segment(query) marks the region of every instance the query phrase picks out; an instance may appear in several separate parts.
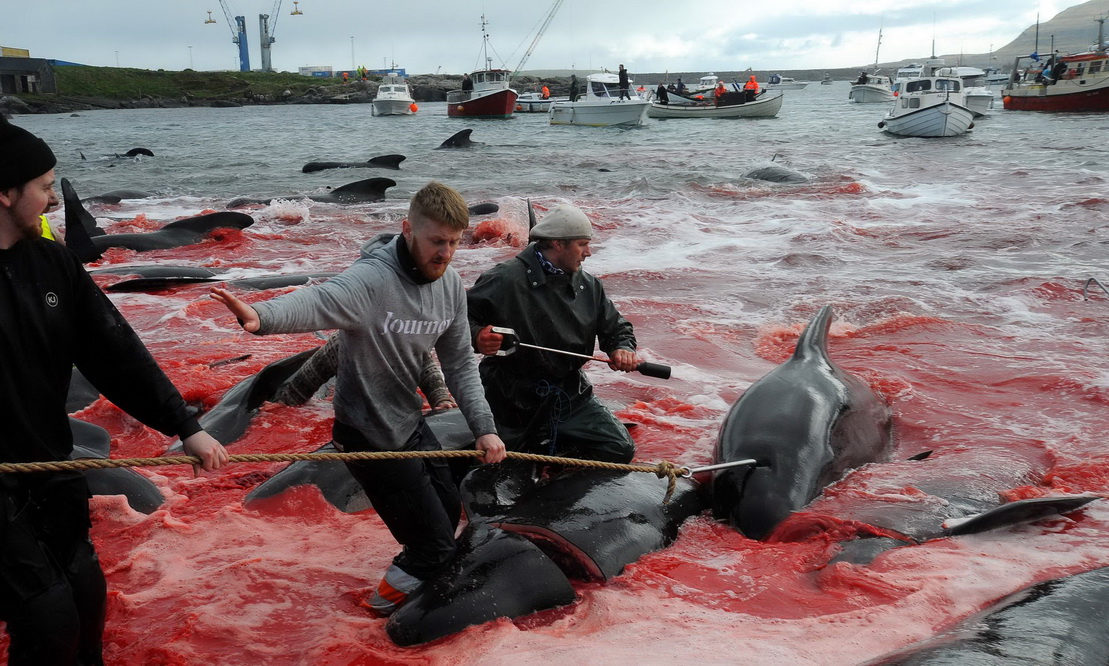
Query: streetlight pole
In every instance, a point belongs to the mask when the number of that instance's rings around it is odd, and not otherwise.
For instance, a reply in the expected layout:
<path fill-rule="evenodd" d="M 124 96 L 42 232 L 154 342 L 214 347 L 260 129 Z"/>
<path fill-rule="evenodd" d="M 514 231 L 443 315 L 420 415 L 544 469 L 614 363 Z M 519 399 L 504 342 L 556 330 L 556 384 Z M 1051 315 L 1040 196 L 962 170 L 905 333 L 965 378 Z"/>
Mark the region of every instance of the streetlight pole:
<path fill-rule="evenodd" d="M 356 68 L 355 59 L 354 36 L 350 36 L 351 44 L 351 52 L 352 64 L 351 68 L 352 70 Z"/>
<path fill-rule="evenodd" d="M 193 70 L 193 63 L 192 50 L 193 46 L 189 45 L 188 47 L 189 51 L 189 68 Z"/>
<path fill-rule="evenodd" d="M 119 51 L 117 50 L 115 51 L 116 61 L 116 66 L 117 68 L 120 67 L 119 60 Z"/>

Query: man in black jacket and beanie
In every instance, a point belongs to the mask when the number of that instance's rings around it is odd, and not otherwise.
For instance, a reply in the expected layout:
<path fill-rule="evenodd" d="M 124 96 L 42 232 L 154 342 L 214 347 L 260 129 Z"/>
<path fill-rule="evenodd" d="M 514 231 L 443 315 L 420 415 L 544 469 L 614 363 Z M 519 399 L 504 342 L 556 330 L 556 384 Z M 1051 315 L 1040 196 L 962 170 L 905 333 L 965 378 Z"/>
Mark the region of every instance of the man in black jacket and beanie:
<path fill-rule="evenodd" d="M 632 460 L 635 447 L 624 425 L 594 397 L 591 384 L 581 370 L 585 359 L 521 347 L 509 355 L 497 356 L 505 337 L 493 331 L 492 326 L 513 328 L 520 342 L 592 356 L 597 343 L 610 359 L 610 368 L 628 373 L 638 366 L 633 328 L 608 299 L 600 280 L 581 269 L 582 261 L 591 255 L 592 224 L 582 211 L 568 204 L 554 207 L 531 231 L 533 243 L 512 259 L 483 273 L 467 294 L 469 322 L 475 349 L 486 356 L 478 368 L 500 435 L 510 449 L 622 463 Z"/>
<path fill-rule="evenodd" d="M 200 457 L 206 470 L 216 470 L 229 460 L 223 447 L 200 428 L 179 394 L 124 319 L 84 270 L 79 259 L 62 245 L 42 238 L 41 216 L 59 203 L 54 190 L 55 157 L 45 142 L 0 116 L 0 424 L 0 462 L 66 461 L 74 446 L 65 404 L 73 364 L 107 397 L 141 422 L 167 435 L 180 437 L 188 454 Z M 82 472 L 0 473 L 0 615 L 10 636 L 9 664 L 100 664 L 106 604 L 106 583 L 89 536 L 88 488 Z"/>

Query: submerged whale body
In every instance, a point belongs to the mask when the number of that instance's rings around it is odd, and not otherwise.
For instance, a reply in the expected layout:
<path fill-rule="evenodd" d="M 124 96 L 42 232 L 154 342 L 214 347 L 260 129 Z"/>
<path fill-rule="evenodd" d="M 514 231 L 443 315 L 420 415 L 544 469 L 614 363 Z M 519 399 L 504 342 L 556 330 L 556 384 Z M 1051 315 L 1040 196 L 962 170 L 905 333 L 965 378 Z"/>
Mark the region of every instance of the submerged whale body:
<path fill-rule="evenodd" d="M 77 194 L 68 180 L 63 178 L 61 182 L 65 207 L 66 245 L 85 263 L 100 259 L 104 251 L 113 247 L 120 247 L 140 252 L 179 247 L 201 242 L 214 230 L 222 228 L 242 229 L 253 224 L 254 220 L 249 215 L 233 212 L 218 212 L 172 222 L 156 231 L 145 233 L 106 234 L 96 226 L 95 220 L 83 207 Z"/>
<path fill-rule="evenodd" d="M 745 178 L 775 183 L 796 184 L 801 184 L 809 182 L 809 178 L 803 174 L 799 172 L 779 164 L 771 163 L 771 164 L 751 169 L 743 174 Z"/>
<path fill-rule="evenodd" d="M 311 173 L 329 169 L 344 168 L 380 168 L 396 170 L 400 170 L 400 163 L 406 159 L 405 155 L 393 154 L 374 157 L 367 161 L 363 162 L 343 162 L 329 161 L 309 162 L 302 167 L 302 173 Z"/>
<path fill-rule="evenodd" d="M 680 528 L 686 519 L 701 512 L 704 508 L 693 482 L 680 478 L 670 500 L 664 503 L 668 481 L 649 474 L 640 472 L 615 472 L 591 469 L 572 468 L 547 479 L 521 494 L 503 514 L 485 519 L 491 524 L 531 539 L 561 566 L 569 576 L 585 580 L 609 580 L 623 572 L 624 568 L 646 554 L 669 546 L 677 537 Z"/>
<path fill-rule="evenodd" d="M 1109 610 L 1109 567 L 1043 582 L 1004 598 L 993 606 L 933 638 L 870 662 L 869 666 L 918 666 L 956 664 L 1104 664 L 1109 653 L 1109 632 L 1105 631 Z"/>
<path fill-rule="evenodd" d="M 800 336 L 793 357 L 751 385 L 725 416 L 714 451 L 714 463 L 754 459 L 758 464 L 714 471 L 711 487 L 713 513 L 751 538 L 764 539 L 782 520 L 814 499 L 826 485 L 841 478 L 849 469 L 888 457 L 891 446 L 891 416 L 889 408 L 866 384 L 835 366 L 827 354 L 827 335 L 834 313 L 829 305 L 819 311 Z"/>
<path fill-rule="evenodd" d="M 371 178 L 350 183 L 321 194 L 308 195 L 302 194 L 297 194 L 263 198 L 248 198 L 244 197 L 235 199 L 228 204 L 229 209 L 249 205 L 265 205 L 279 199 L 294 200 L 308 199 L 317 202 L 343 204 L 351 204 L 375 202 L 385 199 L 387 189 L 396 186 L 396 182 L 388 178 Z"/>
<path fill-rule="evenodd" d="M 147 514 L 154 512 L 163 504 L 164 498 L 159 489 L 147 478 L 132 468 L 106 468 L 83 470 L 91 495 L 124 495 L 129 505 L 133 510 Z M 69 456 L 70 460 L 93 458 L 102 459 L 110 457 L 110 434 L 101 427 L 70 417 L 69 421 L 73 439 L 73 450 Z"/>
<path fill-rule="evenodd" d="M 425 643 L 500 617 L 514 618 L 572 603 L 577 597 L 565 575 L 543 552 L 528 540 L 483 523 L 467 525 L 460 537 L 456 557 L 444 571 L 425 583 L 389 618 L 385 628 L 390 638 L 398 645 L 407 646 Z"/>

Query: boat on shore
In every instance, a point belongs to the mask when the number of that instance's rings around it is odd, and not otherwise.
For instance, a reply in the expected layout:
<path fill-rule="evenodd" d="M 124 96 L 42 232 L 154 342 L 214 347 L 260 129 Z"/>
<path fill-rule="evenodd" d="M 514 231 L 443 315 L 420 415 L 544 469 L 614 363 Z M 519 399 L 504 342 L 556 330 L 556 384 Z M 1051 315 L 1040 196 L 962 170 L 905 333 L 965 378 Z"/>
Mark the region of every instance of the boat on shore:
<path fill-rule="evenodd" d="M 518 92 L 510 87 L 511 71 L 492 67 L 492 57 L 488 56 L 488 44 L 489 36 L 486 30 L 487 22 L 483 14 L 482 19 L 483 51 L 486 68 L 472 72 L 470 76 L 472 88 L 449 91 L 446 97 L 448 117 L 483 118 L 510 118 L 515 110 Z"/>
<path fill-rule="evenodd" d="M 913 137 L 945 137 L 965 134 L 973 125 L 973 114 L 966 106 L 962 80 L 957 77 L 952 68 L 945 68 L 943 59 L 931 59 L 925 64 L 919 77 L 905 80 L 897 100 L 878 127 L 892 134 Z"/>
<path fill-rule="evenodd" d="M 591 74 L 586 77 L 585 94 L 576 101 L 555 101 L 551 104 L 549 112 L 549 122 L 553 125 L 582 125 L 586 126 L 641 125 L 652 102 L 633 94 L 630 99 L 619 97 L 619 78 L 617 74 L 606 72 Z"/>
<path fill-rule="evenodd" d="M 1099 26 L 1097 42 L 1088 51 L 1059 57 L 1048 61 L 1037 70 L 1030 66 L 1020 75 L 1021 61 L 1032 56 L 1021 56 L 1015 59 L 1009 82 L 1001 90 L 1003 105 L 1006 110 L 1069 112 L 1109 111 L 1109 57 L 1104 39 L 1104 18 L 1097 18 Z"/>
<path fill-rule="evenodd" d="M 416 106 L 405 78 L 395 74 L 389 74 L 384 77 L 372 102 L 374 114 L 379 116 L 394 115 L 410 115 L 415 113 Z"/>
<path fill-rule="evenodd" d="M 657 102 L 652 102 L 647 112 L 648 117 L 661 119 L 680 118 L 761 118 L 776 116 L 782 106 L 783 92 L 772 93 L 765 91 L 753 101 L 736 101 L 745 99 L 745 93 L 732 91 L 724 95 L 722 104 L 717 105 L 713 102 L 702 102 L 695 104 L 664 104 Z"/>

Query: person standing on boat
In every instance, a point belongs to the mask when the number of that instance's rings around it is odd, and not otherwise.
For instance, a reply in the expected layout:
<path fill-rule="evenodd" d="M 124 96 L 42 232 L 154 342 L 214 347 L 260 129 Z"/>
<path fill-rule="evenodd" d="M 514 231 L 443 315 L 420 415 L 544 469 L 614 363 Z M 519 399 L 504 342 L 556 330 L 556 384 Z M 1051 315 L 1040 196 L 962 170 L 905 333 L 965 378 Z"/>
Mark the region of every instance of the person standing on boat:
<path fill-rule="evenodd" d="M 686 89 L 686 86 L 680 77 L 677 80 L 676 91 L 680 94 L 685 93 Z"/>
<path fill-rule="evenodd" d="M 668 105 L 669 99 L 668 91 L 665 84 L 660 83 L 656 91 L 656 98 L 660 104 Z"/>
<path fill-rule="evenodd" d="M 726 93 L 726 87 L 723 81 L 718 81 L 718 82 L 714 90 L 715 105 L 719 106 L 722 104 L 724 96 Z"/>
<path fill-rule="evenodd" d="M 550 92 L 548 87 L 544 84 L 541 89 L 541 97 L 544 101 L 550 99 Z"/>
<path fill-rule="evenodd" d="M 744 84 L 745 100 L 746 102 L 754 101 L 758 94 L 759 88 L 755 75 L 751 75 L 748 81 Z"/>
<path fill-rule="evenodd" d="M 114 403 L 145 424 L 169 436 L 181 437 L 186 454 L 200 457 L 205 470 L 216 470 L 229 461 L 225 449 L 198 425 L 183 399 L 127 322 L 89 276 L 76 256 L 59 243 L 42 238 L 42 214 L 59 204 L 54 188 L 56 158 L 46 143 L 26 130 L 11 124 L 0 113 L 0 420 L 5 426 L 0 443 L 0 462 L 64 462 L 73 451 L 73 438 L 65 406 L 73 365 Z M 102 664 L 102 639 L 106 614 L 106 582 L 90 538 L 89 489 L 82 471 L 0 475 L 0 620 L 7 622 L 9 662 L 15 664 Z"/>
<path fill-rule="evenodd" d="M 323 283 L 250 306 L 224 289 L 212 288 L 212 297 L 227 306 L 245 330 L 257 335 L 339 329 L 338 372 L 334 400 L 333 442 L 341 451 L 436 451 L 442 448 L 424 418 L 416 388 L 427 353 L 434 348 L 441 362 L 446 380 L 487 463 L 503 461 L 506 451 L 486 401 L 469 340 L 465 291 L 459 274 L 449 265 L 469 221 L 469 211 L 459 192 L 434 181 L 414 194 L 400 235 L 383 246 L 366 251 L 348 270 Z M 445 460 L 428 458 L 345 463 L 402 549 L 389 566 L 369 603 L 382 616 L 394 612 L 411 594 L 452 559 L 456 549 L 454 534 L 462 511 L 458 491 Z"/>
<path fill-rule="evenodd" d="M 625 97 L 630 100 L 631 99 L 630 90 L 629 75 L 623 64 L 619 64 L 618 76 L 620 93 L 619 99 L 623 100 Z"/>
<path fill-rule="evenodd" d="M 570 78 L 569 89 L 569 98 L 571 102 L 576 102 L 580 94 L 579 84 L 576 75 L 572 74 Z"/>
<path fill-rule="evenodd" d="M 627 373 L 638 366 L 633 328 L 607 297 L 600 280 L 581 269 L 582 262 L 591 255 L 592 224 L 586 215 L 574 206 L 562 205 L 553 208 L 531 231 L 532 243 L 515 257 L 482 274 L 467 294 L 470 330 L 475 350 L 485 355 L 478 369 L 501 436 L 511 449 L 621 463 L 629 462 L 635 454 L 634 444 L 623 424 L 593 396 L 592 386 L 581 369 L 585 361 L 575 357 L 521 347 L 507 356 L 497 356 L 505 337 L 493 331 L 492 326 L 513 328 L 521 342 L 592 356 L 597 343 L 610 359 L 609 367 Z"/>
<path fill-rule="evenodd" d="M 468 92 L 473 90 L 474 86 L 473 82 L 468 73 L 464 73 L 461 84 L 461 88 L 463 92 Z"/>

